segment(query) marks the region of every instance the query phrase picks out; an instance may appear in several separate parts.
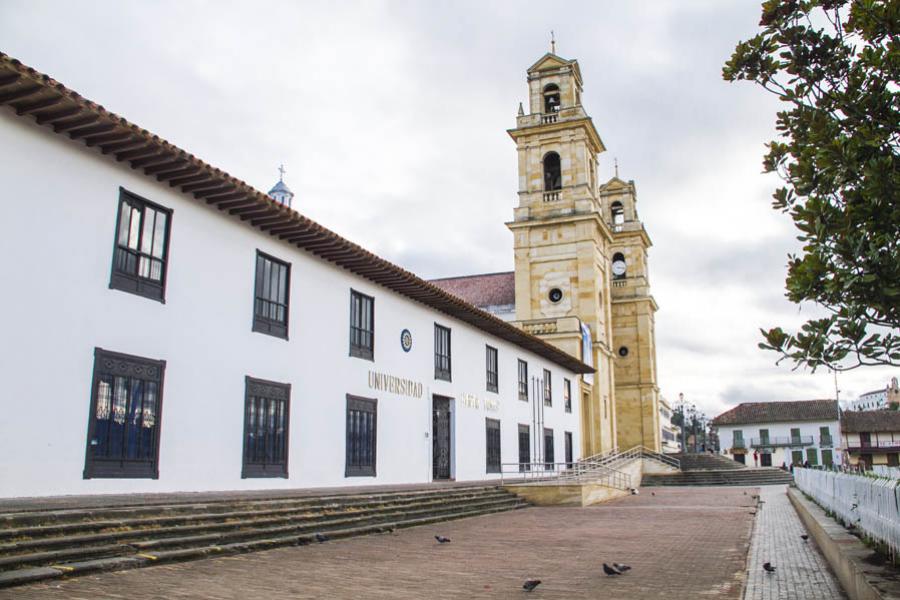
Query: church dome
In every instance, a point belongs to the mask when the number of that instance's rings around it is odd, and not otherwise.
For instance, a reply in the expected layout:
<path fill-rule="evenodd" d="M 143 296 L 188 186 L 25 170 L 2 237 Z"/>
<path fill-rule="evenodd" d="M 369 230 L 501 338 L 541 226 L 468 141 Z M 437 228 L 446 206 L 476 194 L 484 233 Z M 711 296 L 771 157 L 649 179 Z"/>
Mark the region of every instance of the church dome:
<path fill-rule="evenodd" d="M 294 195 L 291 191 L 281 179 L 272 187 L 267 194 L 271 196 L 277 193 L 289 194 Z"/>
<path fill-rule="evenodd" d="M 294 195 L 283 181 L 284 170 L 283 165 L 279 167 L 280 179 L 268 192 L 268 196 L 277 202 L 290 208 Z"/>

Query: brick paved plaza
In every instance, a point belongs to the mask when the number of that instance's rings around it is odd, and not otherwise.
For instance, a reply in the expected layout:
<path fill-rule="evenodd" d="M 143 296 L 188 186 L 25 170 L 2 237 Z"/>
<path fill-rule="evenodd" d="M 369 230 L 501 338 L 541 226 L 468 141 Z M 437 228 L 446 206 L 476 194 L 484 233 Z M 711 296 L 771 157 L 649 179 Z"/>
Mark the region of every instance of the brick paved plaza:
<path fill-rule="evenodd" d="M 331 598 L 521 598 L 523 581 L 532 576 L 545 581 L 530 597 L 543 598 L 740 598 L 753 519 L 753 488 L 655 488 L 645 488 L 641 494 L 591 508 L 534 508 L 341 541 L 56 581 L 0 591 L 0 598 L 35 599 L 161 598 L 266 599 Z M 634 569 L 622 577 L 604 577 L 601 568 L 603 561 L 629 563 Z M 453 538 L 452 544 L 437 545 L 432 536 L 438 532 Z"/>

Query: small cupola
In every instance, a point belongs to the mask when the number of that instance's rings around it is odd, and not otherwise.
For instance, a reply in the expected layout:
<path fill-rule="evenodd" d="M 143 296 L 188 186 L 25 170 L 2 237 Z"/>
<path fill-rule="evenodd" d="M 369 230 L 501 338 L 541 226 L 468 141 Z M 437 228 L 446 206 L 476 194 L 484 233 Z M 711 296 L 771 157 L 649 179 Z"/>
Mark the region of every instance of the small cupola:
<path fill-rule="evenodd" d="M 279 181 L 269 190 L 268 194 L 272 199 L 281 204 L 290 208 L 294 195 L 286 185 L 283 180 L 283 176 L 285 171 L 282 164 L 279 168 Z"/>

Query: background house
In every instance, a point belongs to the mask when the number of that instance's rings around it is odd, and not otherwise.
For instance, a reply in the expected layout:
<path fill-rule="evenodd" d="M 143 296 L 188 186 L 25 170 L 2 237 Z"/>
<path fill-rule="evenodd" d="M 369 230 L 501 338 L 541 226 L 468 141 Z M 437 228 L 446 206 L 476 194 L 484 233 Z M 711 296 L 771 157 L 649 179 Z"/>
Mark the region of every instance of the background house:
<path fill-rule="evenodd" d="M 888 410 L 873 410 L 869 411 L 845 411 L 841 418 L 841 431 L 848 464 L 870 470 L 873 465 L 900 466 L 900 412 Z"/>
<path fill-rule="evenodd" d="M 810 400 L 806 401 L 786 401 L 743 403 L 713 419 L 712 424 L 717 430 L 722 450 L 740 463 L 753 465 L 753 453 L 757 453 L 759 466 L 777 466 L 803 463 L 808 461 L 812 466 L 840 464 L 840 433 L 839 408 L 836 400 Z"/>
<path fill-rule="evenodd" d="M 891 404 L 900 404 L 900 384 L 898 384 L 898 380 L 895 376 L 884 388 L 860 394 L 856 400 L 850 402 L 850 410 L 864 411 L 867 410 L 883 410 L 889 408 Z"/>

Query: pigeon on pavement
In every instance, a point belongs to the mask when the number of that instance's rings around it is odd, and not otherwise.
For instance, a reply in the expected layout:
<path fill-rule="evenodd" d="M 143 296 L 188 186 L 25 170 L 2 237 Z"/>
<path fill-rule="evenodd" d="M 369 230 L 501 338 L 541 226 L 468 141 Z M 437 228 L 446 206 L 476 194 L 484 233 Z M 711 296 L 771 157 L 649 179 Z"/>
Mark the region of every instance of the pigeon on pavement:
<path fill-rule="evenodd" d="M 770 562 L 763 563 L 763 567 L 766 572 L 771 573 L 775 572 L 776 568 L 776 567 L 772 566 Z"/>
<path fill-rule="evenodd" d="M 523 585 L 523 589 L 528 592 L 533 591 L 537 586 L 541 584 L 541 580 L 535 579 L 530 579 L 525 581 Z"/>
<path fill-rule="evenodd" d="M 620 575 L 623 573 L 614 567 L 611 567 L 605 563 L 603 563 L 603 571 L 607 576 Z"/>
<path fill-rule="evenodd" d="M 443 544 L 452 542 L 451 541 L 451 539 L 440 535 L 436 535 L 434 536 L 438 543 Z"/>
<path fill-rule="evenodd" d="M 321 533 L 316 533 L 315 535 L 315 539 L 320 543 L 322 543 L 328 541 L 329 539 L 327 536 Z"/>
<path fill-rule="evenodd" d="M 613 568 L 614 568 L 622 573 L 626 572 L 627 571 L 632 569 L 629 565 L 617 563 L 618 562 L 614 562 L 613 564 Z"/>
<path fill-rule="evenodd" d="M 807 534 L 802 534 L 800 537 L 802 538 L 804 542 L 808 541 L 809 537 L 809 535 Z"/>

